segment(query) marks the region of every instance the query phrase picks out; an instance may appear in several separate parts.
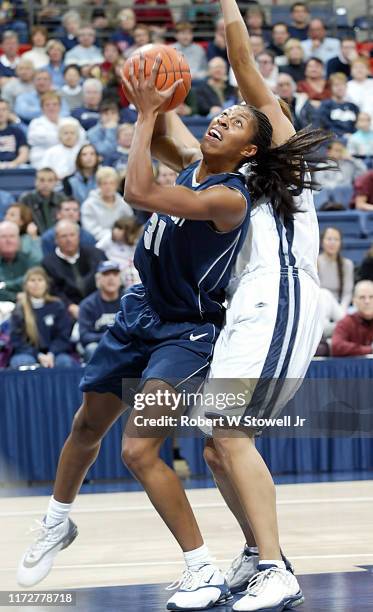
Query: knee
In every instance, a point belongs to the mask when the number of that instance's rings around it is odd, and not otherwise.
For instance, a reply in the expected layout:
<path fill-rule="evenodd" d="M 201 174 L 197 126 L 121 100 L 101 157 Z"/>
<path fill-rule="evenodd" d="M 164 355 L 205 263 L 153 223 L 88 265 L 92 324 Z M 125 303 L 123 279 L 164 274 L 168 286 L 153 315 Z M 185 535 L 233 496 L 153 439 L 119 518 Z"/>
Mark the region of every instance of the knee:
<path fill-rule="evenodd" d="M 219 455 L 215 449 L 210 446 L 206 446 L 204 450 L 204 458 L 211 472 L 217 476 L 225 472 L 224 467 Z"/>
<path fill-rule="evenodd" d="M 96 426 L 94 422 L 91 422 L 81 407 L 74 417 L 73 422 L 72 428 L 71 435 L 75 442 L 83 446 L 88 446 L 95 445 L 100 441 L 102 437 L 102 433 L 100 429 Z"/>
<path fill-rule="evenodd" d="M 135 474 L 139 474 L 148 470 L 154 463 L 158 456 L 158 451 L 146 441 L 139 439 L 127 438 L 124 443 L 122 450 L 122 460 L 129 470 Z"/>

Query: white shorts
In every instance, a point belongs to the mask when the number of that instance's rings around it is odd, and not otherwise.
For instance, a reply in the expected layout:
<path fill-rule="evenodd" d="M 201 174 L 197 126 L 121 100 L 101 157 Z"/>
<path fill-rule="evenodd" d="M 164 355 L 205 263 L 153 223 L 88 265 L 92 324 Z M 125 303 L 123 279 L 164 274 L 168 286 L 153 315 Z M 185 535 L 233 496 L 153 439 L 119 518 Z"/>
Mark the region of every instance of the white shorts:
<path fill-rule="evenodd" d="M 227 411 L 253 416 L 269 418 L 278 415 L 300 386 L 318 346 L 322 335 L 322 318 L 320 314 L 319 287 L 307 273 L 289 268 L 287 272 L 269 272 L 253 278 L 249 275 L 242 278 L 227 308 L 226 321 L 215 346 L 210 372 L 204 388 L 204 393 L 215 393 L 227 388 L 226 380 L 219 386 L 217 379 L 234 379 L 245 387 L 248 400 L 243 408 L 233 407 Z M 212 408 L 204 409 L 205 416 L 222 416 L 226 409 L 217 410 Z"/>

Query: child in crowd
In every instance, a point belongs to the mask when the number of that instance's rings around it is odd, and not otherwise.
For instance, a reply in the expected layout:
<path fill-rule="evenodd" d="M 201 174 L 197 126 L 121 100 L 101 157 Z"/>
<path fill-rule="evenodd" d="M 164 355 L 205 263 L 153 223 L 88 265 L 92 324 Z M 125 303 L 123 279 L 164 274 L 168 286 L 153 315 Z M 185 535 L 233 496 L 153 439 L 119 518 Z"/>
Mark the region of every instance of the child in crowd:
<path fill-rule="evenodd" d="M 80 140 L 80 123 L 75 119 L 70 117 L 65 119 L 60 122 L 59 131 L 59 137 L 60 143 L 50 148 L 45 154 L 42 161 L 42 166 L 52 168 L 55 172 L 58 178 L 62 179 L 74 173 L 76 169 L 76 159 L 82 144 Z"/>
<path fill-rule="evenodd" d="M 71 64 L 64 69 L 64 84 L 61 89 L 61 96 L 66 102 L 70 110 L 70 111 L 74 109 L 82 106 L 83 100 L 83 92 L 81 82 L 81 71 L 79 65 Z"/>
<path fill-rule="evenodd" d="M 106 158 L 104 158 L 104 165 L 113 166 L 121 175 L 125 172 L 127 165 L 129 152 L 134 134 L 134 124 L 128 123 L 123 123 L 118 127 L 117 138 L 117 145 L 115 150 Z"/>
<path fill-rule="evenodd" d="M 137 243 L 141 235 L 143 226 L 138 223 L 135 218 L 131 218 L 121 217 L 114 223 L 111 235 L 106 237 L 97 244 L 97 247 L 104 251 L 108 259 L 115 262 L 119 265 L 121 273 L 122 285 L 126 289 L 134 284 L 141 282 L 139 275 L 133 263 L 134 255 Z"/>
<path fill-rule="evenodd" d="M 373 168 L 373 131 L 371 128 L 371 118 L 369 114 L 365 112 L 361 112 L 358 117 L 357 124 L 357 131 L 349 137 L 347 145 L 348 151 L 350 155 L 364 159 L 364 161 L 368 168 Z"/>

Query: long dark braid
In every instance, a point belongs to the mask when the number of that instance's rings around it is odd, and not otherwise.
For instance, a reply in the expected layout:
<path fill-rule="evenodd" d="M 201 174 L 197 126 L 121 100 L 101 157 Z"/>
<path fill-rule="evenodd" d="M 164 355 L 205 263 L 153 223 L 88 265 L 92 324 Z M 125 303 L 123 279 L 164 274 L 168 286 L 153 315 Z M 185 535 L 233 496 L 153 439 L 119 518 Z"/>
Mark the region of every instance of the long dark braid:
<path fill-rule="evenodd" d="M 266 115 L 253 106 L 244 105 L 256 122 L 256 130 L 250 143 L 257 145 L 258 149 L 256 155 L 251 158 L 247 175 L 247 186 L 255 201 L 264 195 L 268 198 L 275 210 L 286 219 L 292 218 L 296 212 L 300 212 L 293 198 L 298 195 L 305 189 L 318 189 L 318 184 L 313 179 L 313 174 L 318 171 L 336 167 L 336 165 L 327 161 L 325 155 L 320 154 L 320 146 L 330 140 L 330 135 L 321 130 L 305 128 L 295 134 L 286 142 L 278 146 L 271 148 L 273 132 L 272 126 Z"/>

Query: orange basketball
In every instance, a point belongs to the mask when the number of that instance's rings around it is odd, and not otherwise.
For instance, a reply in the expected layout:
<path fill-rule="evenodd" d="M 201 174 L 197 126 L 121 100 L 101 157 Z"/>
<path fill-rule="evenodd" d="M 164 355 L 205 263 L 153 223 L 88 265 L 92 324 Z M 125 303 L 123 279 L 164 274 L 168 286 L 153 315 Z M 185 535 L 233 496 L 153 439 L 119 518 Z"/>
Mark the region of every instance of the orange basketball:
<path fill-rule="evenodd" d="M 171 98 L 165 102 L 161 108 L 161 112 L 165 112 L 174 109 L 182 103 L 185 99 L 190 90 L 191 84 L 191 77 L 189 65 L 182 54 L 170 46 L 158 44 L 158 45 L 149 44 L 142 47 L 131 56 L 126 62 L 123 69 L 124 76 L 128 79 L 129 75 L 130 62 L 133 58 L 134 64 L 134 74 L 138 77 L 139 59 L 139 53 L 142 52 L 145 58 L 145 76 L 149 78 L 156 56 L 161 55 L 161 62 L 156 81 L 156 87 L 160 90 L 166 90 L 176 81 L 182 78 L 183 82 L 178 85 Z"/>

